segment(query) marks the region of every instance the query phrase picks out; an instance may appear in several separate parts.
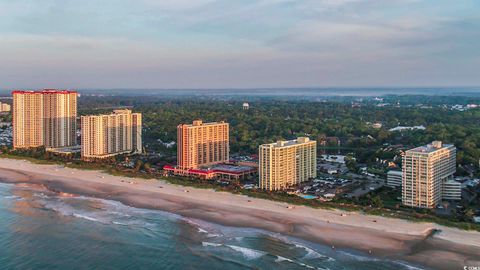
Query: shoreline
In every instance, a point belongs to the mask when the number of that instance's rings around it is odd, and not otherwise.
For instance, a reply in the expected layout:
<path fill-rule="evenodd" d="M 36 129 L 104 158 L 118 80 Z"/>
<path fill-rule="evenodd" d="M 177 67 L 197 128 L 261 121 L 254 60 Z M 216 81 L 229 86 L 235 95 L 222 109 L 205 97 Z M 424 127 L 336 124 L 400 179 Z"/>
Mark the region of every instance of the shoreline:
<path fill-rule="evenodd" d="M 60 165 L 40 165 L 21 160 L 0 159 L 0 182 L 19 184 L 38 184 L 54 192 L 75 194 L 118 201 L 129 206 L 167 211 L 183 216 L 234 227 L 256 228 L 300 238 L 332 247 L 358 250 L 377 257 L 405 261 L 436 269 L 461 269 L 465 266 L 480 266 L 480 233 L 452 228 L 430 223 L 417 223 L 385 217 L 364 215 L 360 213 L 337 210 L 316 209 L 303 206 L 296 206 L 292 209 L 287 209 L 288 203 L 278 202 L 211 190 L 172 185 L 161 180 L 151 180 L 113 176 L 102 172 L 65 168 Z M 432 235 L 434 229 L 441 231 Z"/>

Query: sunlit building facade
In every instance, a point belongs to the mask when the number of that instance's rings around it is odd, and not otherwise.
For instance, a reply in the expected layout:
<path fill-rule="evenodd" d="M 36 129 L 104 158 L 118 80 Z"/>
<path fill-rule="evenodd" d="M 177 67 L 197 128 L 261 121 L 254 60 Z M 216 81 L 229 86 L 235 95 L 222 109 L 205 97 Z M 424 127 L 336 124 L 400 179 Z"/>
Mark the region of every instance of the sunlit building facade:
<path fill-rule="evenodd" d="M 182 124 L 177 126 L 177 168 L 183 170 L 195 169 L 203 166 L 207 166 L 227 162 L 229 161 L 229 124 L 224 122 L 220 122 L 204 123 L 200 120 L 196 120 L 191 124 Z"/>
<path fill-rule="evenodd" d="M 77 92 L 65 90 L 53 90 L 47 89 L 40 91 L 13 91 L 13 142 L 14 148 L 30 148 L 44 146 L 47 148 L 56 148 L 67 147 L 77 145 L 76 137 L 77 123 L 76 125 L 77 109 Z"/>
<path fill-rule="evenodd" d="M 10 104 L 6 103 L 4 103 L 0 102 L 0 112 L 9 112 L 11 111 L 11 107 Z"/>
<path fill-rule="evenodd" d="M 456 168 L 456 148 L 452 145 L 442 144 L 442 141 L 435 141 L 430 144 L 412 149 L 407 151 L 403 157 L 402 176 L 402 203 L 407 206 L 422 208 L 432 208 L 441 203 L 443 194 L 443 183 L 453 178 Z"/>
<path fill-rule="evenodd" d="M 83 160 L 100 159 L 110 157 L 121 154 L 135 154 L 142 153 L 142 115 L 139 113 L 132 113 L 131 110 L 116 110 L 111 114 L 97 115 L 81 116 L 81 155 Z"/>
<path fill-rule="evenodd" d="M 312 141 L 305 137 L 301 137 L 290 141 L 281 141 L 274 143 L 266 144 L 259 146 L 259 187 L 266 190 L 282 190 L 316 177 L 317 173 L 316 164 L 317 166 L 317 145 L 316 141 Z"/>

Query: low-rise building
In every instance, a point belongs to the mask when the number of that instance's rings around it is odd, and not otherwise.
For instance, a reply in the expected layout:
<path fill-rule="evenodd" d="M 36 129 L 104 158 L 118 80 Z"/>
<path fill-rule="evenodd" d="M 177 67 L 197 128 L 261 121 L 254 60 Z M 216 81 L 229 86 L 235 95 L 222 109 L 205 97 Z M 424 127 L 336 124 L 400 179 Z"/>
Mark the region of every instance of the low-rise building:
<path fill-rule="evenodd" d="M 402 175 L 403 175 L 402 171 L 392 170 L 391 170 L 387 172 L 387 181 L 386 185 L 389 187 L 394 188 L 401 188 L 402 186 Z"/>
<path fill-rule="evenodd" d="M 0 102 L 0 112 L 10 112 L 11 110 L 11 105 L 9 104 Z"/>
<path fill-rule="evenodd" d="M 459 182 L 452 179 L 448 179 L 444 181 L 443 180 L 442 191 L 442 199 L 445 200 L 461 200 L 461 193 L 462 195 L 461 188 L 462 184 Z"/>
<path fill-rule="evenodd" d="M 246 179 L 252 176 L 259 170 L 255 167 L 238 165 L 239 164 L 215 164 L 214 166 L 194 169 L 182 169 L 175 166 L 167 165 L 162 168 L 167 174 L 184 176 L 193 177 L 206 180 L 214 179 L 231 180 L 241 180 Z"/>

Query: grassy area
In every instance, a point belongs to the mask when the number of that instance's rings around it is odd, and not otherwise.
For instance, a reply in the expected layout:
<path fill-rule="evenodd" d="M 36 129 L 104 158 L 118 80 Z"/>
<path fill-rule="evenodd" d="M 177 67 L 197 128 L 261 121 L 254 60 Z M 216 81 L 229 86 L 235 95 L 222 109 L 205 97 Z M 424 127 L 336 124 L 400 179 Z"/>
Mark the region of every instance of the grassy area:
<path fill-rule="evenodd" d="M 0 158 L 6 158 L 24 160 L 37 164 L 52 164 L 63 165 L 69 168 L 93 170 L 98 170 L 116 176 L 120 176 L 133 178 L 156 179 L 162 180 L 172 184 L 197 188 L 210 189 L 244 195 L 254 198 L 264 199 L 292 204 L 324 209 L 338 209 L 348 211 L 355 211 L 370 215 L 399 218 L 408 220 L 414 222 L 431 222 L 451 227 L 455 227 L 467 230 L 475 230 L 480 231 L 480 225 L 474 223 L 458 221 L 451 218 L 435 216 L 431 211 L 401 207 L 398 199 L 396 198 L 402 195 L 397 191 L 383 188 L 359 199 L 356 201 L 348 200 L 343 198 L 329 202 L 321 202 L 317 200 L 310 200 L 284 192 L 269 192 L 261 190 L 250 190 L 242 189 L 237 186 L 222 187 L 218 185 L 213 181 L 208 181 L 192 178 L 173 176 L 166 177 L 156 173 L 151 173 L 139 171 L 125 170 L 121 170 L 110 164 L 83 162 L 78 160 L 67 162 L 56 160 L 48 160 L 16 155 L 14 154 L 2 153 Z M 380 207 L 371 204 L 380 199 L 382 203 Z M 378 199 L 371 199 L 377 197 Z"/>

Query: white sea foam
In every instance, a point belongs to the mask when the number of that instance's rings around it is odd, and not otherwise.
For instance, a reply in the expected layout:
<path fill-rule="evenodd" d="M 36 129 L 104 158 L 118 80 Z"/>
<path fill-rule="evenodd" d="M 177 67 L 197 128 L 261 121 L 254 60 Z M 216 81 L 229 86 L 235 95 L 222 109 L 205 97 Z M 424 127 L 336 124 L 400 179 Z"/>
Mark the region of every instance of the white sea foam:
<path fill-rule="evenodd" d="M 89 216 L 81 214 L 73 213 L 72 217 L 73 216 L 79 218 L 85 219 L 91 221 L 104 223 L 104 222 L 96 218 Z"/>
<path fill-rule="evenodd" d="M 281 262 L 286 261 L 294 263 L 294 261 L 290 259 L 277 255 L 277 259 L 274 261 L 278 263 L 279 262 Z"/>
<path fill-rule="evenodd" d="M 123 226 L 129 226 L 129 224 L 124 223 L 116 221 L 112 221 L 112 224 Z"/>
<path fill-rule="evenodd" d="M 252 260 L 257 259 L 267 254 L 266 252 L 261 251 L 253 249 L 243 247 L 232 245 L 225 245 L 228 247 L 238 252 L 242 253 L 243 256 L 248 260 Z"/>
<path fill-rule="evenodd" d="M 345 255 L 350 258 L 355 260 L 356 261 L 380 261 L 380 259 L 373 257 L 369 256 L 365 256 L 354 254 L 348 252 L 342 251 L 338 251 L 338 253 Z"/>
<path fill-rule="evenodd" d="M 13 200 L 22 200 L 23 198 L 19 196 L 13 195 L 8 195 L 10 196 L 5 196 L 2 198 Z"/>
<path fill-rule="evenodd" d="M 304 249 L 307 253 L 304 257 L 304 259 L 315 259 L 319 258 L 324 259 L 330 261 L 334 261 L 336 260 L 332 258 L 322 254 L 306 246 L 302 245 L 298 243 L 291 243 L 294 245 L 298 248 Z"/>
<path fill-rule="evenodd" d="M 202 242 L 202 246 L 211 246 L 215 247 L 222 246 L 222 244 L 207 242 Z"/>
<path fill-rule="evenodd" d="M 395 263 L 403 266 L 410 270 L 424 270 L 424 268 L 416 267 L 418 266 L 413 266 L 401 261 L 392 261 Z"/>

